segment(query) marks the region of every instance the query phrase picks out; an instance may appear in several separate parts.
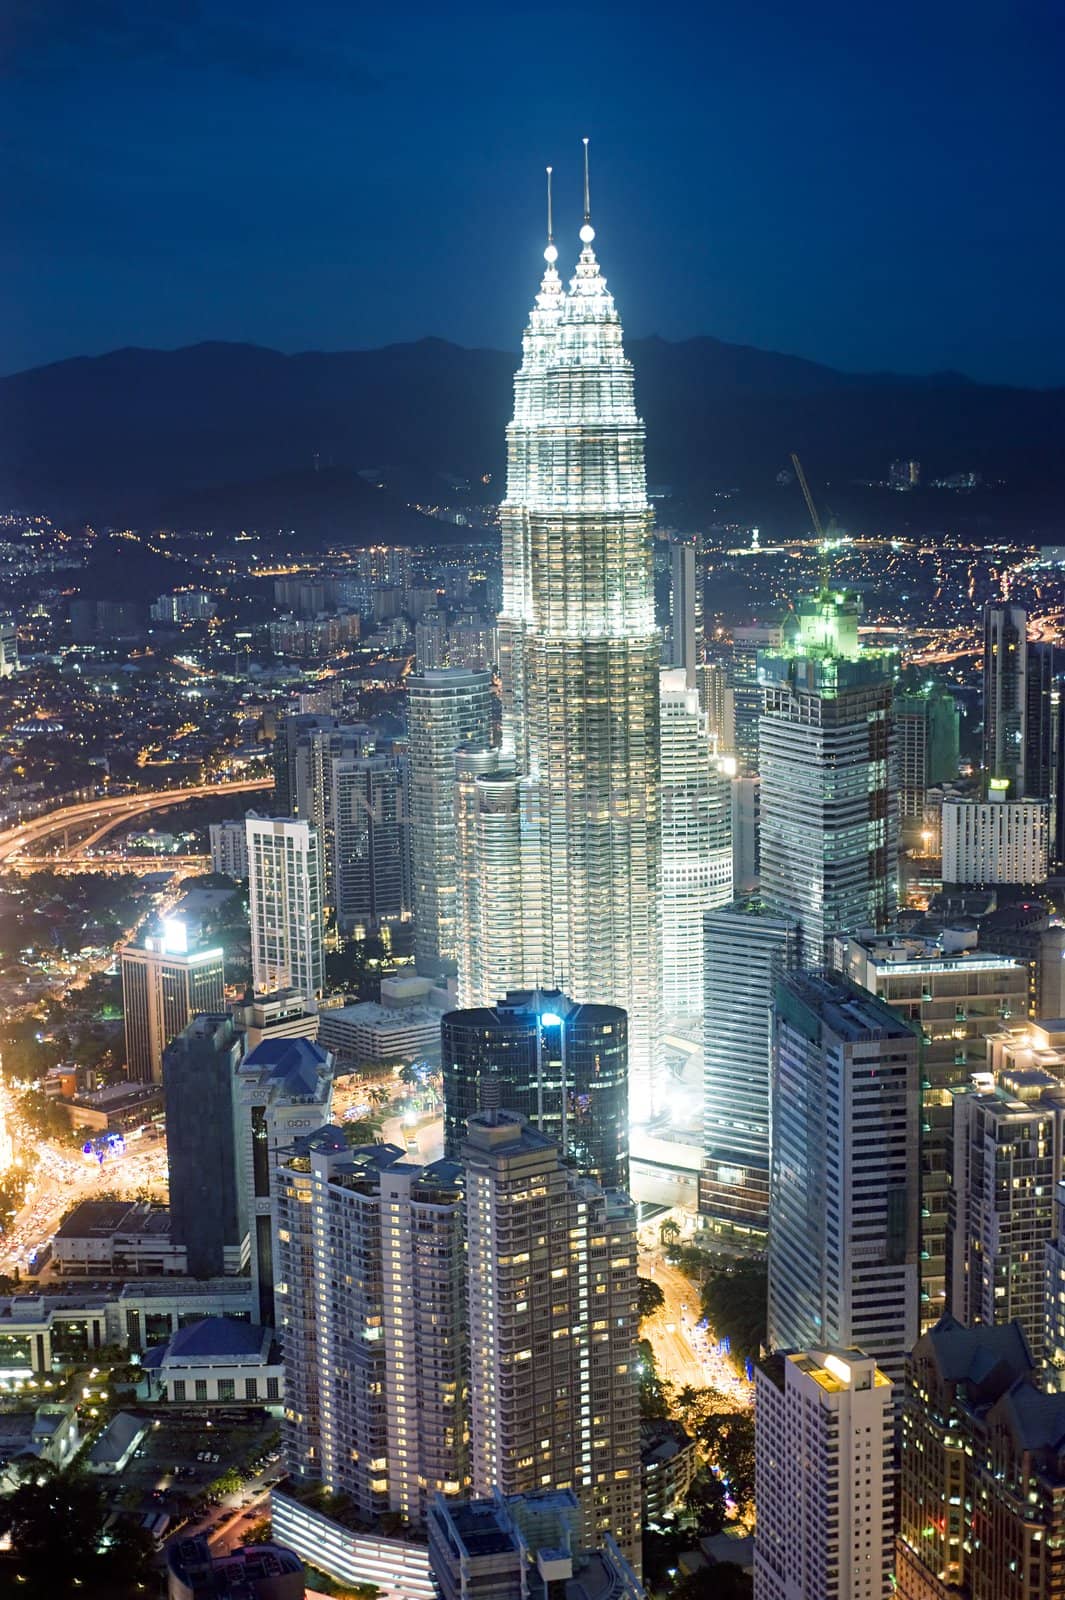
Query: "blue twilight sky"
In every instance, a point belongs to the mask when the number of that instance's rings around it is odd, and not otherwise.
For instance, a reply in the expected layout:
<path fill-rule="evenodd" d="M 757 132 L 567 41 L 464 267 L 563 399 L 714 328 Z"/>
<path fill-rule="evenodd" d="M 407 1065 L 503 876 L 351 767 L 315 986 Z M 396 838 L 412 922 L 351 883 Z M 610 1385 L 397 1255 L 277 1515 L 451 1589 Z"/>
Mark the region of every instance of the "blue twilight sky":
<path fill-rule="evenodd" d="M 659 5 L 566 0 L 368 4 L 355 0 L 7 0 L 1 11 L 4 226 L 0 240 L 0 371 L 127 344 L 172 346 L 207 338 L 248 340 L 287 349 L 355 347 L 432 335 L 515 350 L 541 262 L 543 164 L 556 165 L 556 229 L 566 270 L 577 246 L 580 135 L 592 136 L 593 204 L 601 257 L 629 334 L 714 335 L 855 368 L 959 369 L 979 378 L 1039 384 L 1065 383 L 1065 209 L 1062 205 L 1061 14 L 1057 0 L 725 0 Z"/>

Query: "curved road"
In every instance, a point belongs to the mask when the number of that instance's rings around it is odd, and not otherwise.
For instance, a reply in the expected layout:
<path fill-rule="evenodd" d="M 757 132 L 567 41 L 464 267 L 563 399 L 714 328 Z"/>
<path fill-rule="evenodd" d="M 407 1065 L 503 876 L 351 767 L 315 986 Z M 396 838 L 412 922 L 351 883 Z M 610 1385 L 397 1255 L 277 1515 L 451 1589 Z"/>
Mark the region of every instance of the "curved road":
<path fill-rule="evenodd" d="M 95 824 L 90 837 L 95 843 L 120 823 L 154 810 L 163 810 L 183 802 L 225 794 L 251 793 L 272 787 L 273 778 L 260 778 L 229 783 L 212 783 L 161 791 L 151 791 L 82 803 L 61 808 L 8 829 L 0 834 L 0 865 L 13 864 L 30 850 L 67 829 Z"/>

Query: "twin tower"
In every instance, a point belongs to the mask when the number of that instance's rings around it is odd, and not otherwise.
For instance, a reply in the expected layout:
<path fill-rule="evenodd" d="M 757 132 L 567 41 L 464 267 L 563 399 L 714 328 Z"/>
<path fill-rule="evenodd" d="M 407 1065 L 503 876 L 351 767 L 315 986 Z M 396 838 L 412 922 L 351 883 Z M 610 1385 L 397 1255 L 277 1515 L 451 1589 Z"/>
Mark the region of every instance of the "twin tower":
<path fill-rule="evenodd" d="M 585 217 L 579 257 L 567 290 L 558 275 L 549 201 L 546 267 L 523 339 L 523 360 L 515 379 L 515 415 L 507 430 L 507 492 L 502 507 L 503 608 L 499 620 L 504 735 L 500 751 L 458 758 L 460 1005 L 490 1005 L 509 990 L 559 985 L 575 1000 L 620 1005 L 629 1013 L 631 1119 L 644 1122 L 652 1107 L 652 1070 L 661 1032 L 659 744 L 659 637 L 654 618 L 650 507 L 647 502 L 644 425 L 635 410 L 632 367 L 625 357 L 620 319 L 593 249 L 585 142 Z"/>

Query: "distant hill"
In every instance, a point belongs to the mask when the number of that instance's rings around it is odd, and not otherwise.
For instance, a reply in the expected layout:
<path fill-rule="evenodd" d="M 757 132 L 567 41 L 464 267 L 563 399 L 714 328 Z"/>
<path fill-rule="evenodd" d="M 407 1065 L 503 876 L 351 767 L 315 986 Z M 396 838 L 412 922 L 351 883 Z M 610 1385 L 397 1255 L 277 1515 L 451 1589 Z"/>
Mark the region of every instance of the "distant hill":
<path fill-rule="evenodd" d="M 206 343 L 174 351 L 127 349 L 38 368 L 0 380 L 0 501 L 105 522 L 287 526 L 409 539 L 448 537 L 447 524 L 426 524 L 405 502 L 455 499 L 454 480 L 490 479 L 484 499 L 499 495 L 516 355 L 428 340 L 374 350 L 290 355 L 244 344 Z M 734 487 L 744 494 L 744 516 L 779 503 L 776 475 L 798 449 L 815 484 L 829 484 L 845 503 L 850 479 L 886 477 L 892 458 L 917 456 L 927 477 L 978 471 L 990 485 L 1004 479 L 997 512 L 1019 526 L 1055 523 L 1065 464 L 1065 389 L 1035 391 L 978 384 L 952 372 L 925 377 L 843 373 L 814 363 L 703 337 L 673 344 L 657 338 L 629 342 L 639 407 L 647 422 L 649 478 L 670 485 L 691 516 L 729 515 L 716 496 Z M 373 469 L 387 486 L 381 491 L 357 474 Z M 942 515 L 943 496 L 927 515 Z"/>

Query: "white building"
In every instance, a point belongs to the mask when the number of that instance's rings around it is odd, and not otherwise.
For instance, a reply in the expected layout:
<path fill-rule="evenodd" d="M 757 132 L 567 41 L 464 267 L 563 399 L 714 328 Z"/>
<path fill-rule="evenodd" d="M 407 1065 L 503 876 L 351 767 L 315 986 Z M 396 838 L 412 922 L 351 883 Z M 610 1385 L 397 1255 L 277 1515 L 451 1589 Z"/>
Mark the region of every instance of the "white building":
<path fill-rule="evenodd" d="M 647 499 L 643 424 L 635 409 L 632 369 L 624 354 L 621 323 L 597 261 L 587 204 L 580 256 L 567 293 L 556 270 L 557 248 L 549 238 L 544 276 L 524 335 L 522 364 L 515 378 L 514 418 L 507 430 L 507 495 L 501 507 L 503 598 L 499 627 L 504 749 L 522 776 L 522 823 L 536 862 L 523 884 L 527 984 L 563 985 L 575 1001 L 610 1003 L 627 1010 L 630 1028 L 630 1108 L 636 1121 L 646 1119 L 654 1098 L 661 1029 L 660 861 L 658 694 L 660 640 L 654 617 L 650 506 Z"/>
<path fill-rule="evenodd" d="M 1045 882 L 1048 872 L 1049 834 L 1049 805 L 1043 801 L 1011 801 L 1002 799 L 985 802 L 944 800 L 942 808 L 942 879 L 945 884 L 968 884 L 977 885 L 1005 883 L 1034 884 Z"/>
<path fill-rule="evenodd" d="M 296 818 L 274 819 L 250 816 L 247 821 L 252 967 L 252 980 L 255 993 L 293 988 L 310 997 L 320 995 L 324 982 L 323 923 L 323 873 L 318 830 L 309 822 Z"/>
<path fill-rule="evenodd" d="M 426 1002 L 430 985 L 428 980 L 401 980 L 382 982 L 382 1002 L 362 1002 L 354 1005 L 324 1009 L 320 1015 L 318 1041 L 345 1063 L 364 1065 L 383 1065 L 428 1056 L 434 1059 L 439 1056 L 441 1011 Z"/>
<path fill-rule="evenodd" d="M 239 880 L 246 880 L 248 876 L 248 855 L 246 822 L 244 818 L 209 824 L 209 831 L 212 871 Z"/>
<path fill-rule="evenodd" d="M 660 689 L 662 1003 L 666 1018 L 696 1017 L 702 1014 L 704 993 L 702 934 L 704 913 L 732 900 L 731 785 L 713 761 L 707 721 L 700 709 L 697 688 L 687 686 L 685 670 L 681 668 L 661 672 Z"/>
<path fill-rule="evenodd" d="M 0 679 L 12 676 L 19 668 L 17 629 L 13 616 L 0 614 Z"/>
<path fill-rule="evenodd" d="M 860 1346 L 897 1382 L 919 1330 L 919 1041 L 917 1032 L 881 1001 L 842 978 L 796 973 L 779 982 L 776 1002 L 771 1109 L 772 1151 L 769 1200 L 768 1345 L 773 1350 Z"/>
<path fill-rule="evenodd" d="M 320 1481 L 332 1492 L 348 1494 L 361 1518 L 372 1519 L 392 1510 L 421 1525 L 434 1493 L 458 1496 L 465 1480 L 466 1429 L 462 1374 L 463 1347 L 462 1192 L 458 1167 L 444 1161 L 422 1169 L 408 1164 L 398 1147 L 380 1144 L 350 1151 L 338 1129 L 326 1128 L 308 1138 L 305 1155 L 297 1155 L 282 1168 L 277 1199 L 276 1300 L 286 1379 L 284 1446 L 289 1474 L 298 1481 Z"/>
<path fill-rule="evenodd" d="M 415 954 L 419 970 L 435 975 L 455 972 L 457 961 L 457 897 L 455 751 L 461 744 L 483 749 L 490 744 L 492 691 L 490 673 L 458 668 L 428 670 L 407 679 L 410 759 L 410 831 L 413 909 L 415 920 Z"/>
<path fill-rule="evenodd" d="M 458 1001 L 463 1008 L 491 1005 L 508 992 L 525 986 L 525 925 L 529 912 L 523 892 L 526 875 L 522 849 L 520 780 L 496 750 L 462 747 L 456 754 L 456 815 L 458 914 L 462 935 L 458 947 Z"/>
<path fill-rule="evenodd" d="M 886 1600 L 892 1591 L 893 1549 L 892 1384 L 872 1359 L 855 1349 L 815 1350 L 772 1355 L 757 1369 L 755 1399 L 755 1495 L 758 1513 L 754 1576 L 754 1600 Z"/>
<path fill-rule="evenodd" d="M 279 1405 L 284 1395 L 284 1368 L 272 1349 L 274 1341 L 273 1329 L 225 1317 L 205 1317 L 182 1328 L 165 1344 L 148 1350 L 140 1362 L 150 1381 L 168 1401 L 177 1403 Z"/>
<path fill-rule="evenodd" d="M 572 1487 L 581 1503 L 585 1544 L 596 1545 L 609 1532 L 629 1559 L 638 1559 L 640 1546 L 640 1446 L 637 1357 L 635 1208 L 627 1196 L 579 1178 L 562 1163 L 558 1146 L 508 1111 L 485 1111 L 471 1118 L 462 1157 L 466 1180 L 471 1476 L 473 1493 L 526 1494 L 543 1487 Z"/>

